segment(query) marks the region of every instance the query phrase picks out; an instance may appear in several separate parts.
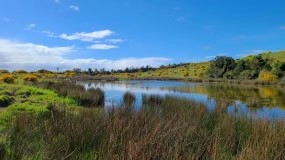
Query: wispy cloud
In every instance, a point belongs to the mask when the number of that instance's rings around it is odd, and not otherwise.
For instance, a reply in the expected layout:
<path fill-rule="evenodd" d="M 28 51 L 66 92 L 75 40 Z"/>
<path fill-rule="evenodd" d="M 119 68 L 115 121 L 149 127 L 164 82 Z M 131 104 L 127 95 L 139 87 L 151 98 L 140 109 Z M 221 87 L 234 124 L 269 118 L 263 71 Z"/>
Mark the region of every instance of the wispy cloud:
<path fill-rule="evenodd" d="M 228 54 L 226 53 L 219 53 L 215 55 L 205 56 L 204 59 L 213 59 L 218 56 L 224 56 Z"/>
<path fill-rule="evenodd" d="M 285 25 L 281 25 L 279 28 L 279 29 L 284 30 L 285 30 Z"/>
<path fill-rule="evenodd" d="M 37 25 L 35 24 L 31 24 L 27 25 L 25 29 L 28 30 L 34 29 L 33 28 Z"/>
<path fill-rule="evenodd" d="M 202 48 L 206 50 L 208 50 L 212 48 L 211 46 L 203 46 Z"/>
<path fill-rule="evenodd" d="M 175 21 L 182 22 L 183 22 L 187 19 L 184 17 L 179 17 L 175 19 L 177 20 Z"/>
<path fill-rule="evenodd" d="M 101 31 L 96 31 L 88 33 L 86 32 L 75 33 L 70 35 L 65 34 L 65 33 L 60 35 L 59 37 L 63 39 L 69 40 L 73 40 L 88 41 L 92 41 L 96 39 L 102 39 L 106 37 L 110 36 L 115 32 L 113 32 L 109 30 L 99 30 Z"/>
<path fill-rule="evenodd" d="M 6 17 L 1 17 L 0 15 L 0 20 L 4 21 L 5 22 L 10 22 L 12 20 Z"/>
<path fill-rule="evenodd" d="M 74 5 L 70 5 L 69 8 L 75 11 L 79 11 L 79 7 Z"/>
<path fill-rule="evenodd" d="M 239 35 L 232 37 L 232 40 L 236 41 L 243 40 L 244 40 L 248 37 L 245 35 Z"/>
<path fill-rule="evenodd" d="M 45 34 L 49 37 L 57 37 L 54 33 L 46 30 L 42 31 L 41 32 Z"/>
<path fill-rule="evenodd" d="M 125 41 L 126 40 L 120 39 L 107 39 L 106 42 L 112 43 L 116 44 L 114 43 L 121 43 Z"/>
<path fill-rule="evenodd" d="M 246 53 L 236 55 L 236 57 L 243 58 L 241 57 L 246 57 L 250 55 L 257 55 L 265 52 L 267 51 L 256 49 L 254 50 L 250 50 L 246 51 Z"/>
<path fill-rule="evenodd" d="M 180 7 L 174 7 L 170 9 L 176 11 L 182 10 L 181 9 Z"/>
<path fill-rule="evenodd" d="M 107 50 L 111 49 L 118 48 L 118 46 L 105 44 L 95 44 L 93 45 L 92 45 L 86 48 L 88 48 L 88 49 L 103 50 Z"/>
<path fill-rule="evenodd" d="M 30 43 L 24 43 L 12 41 L 5 39 L 0 39 L 0 68 L 6 68 L 10 70 L 20 69 L 33 70 L 37 70 L 42 68 L 47 69 L 54 70 L 58 67 L 64 70 L 66 69 L 79 68 L 85 69 L 90 68 L 95 68 L 118 69 L 123 69 L 127 67 L 139 67 L 149 65 L 156 67 L 165 64 L 169 63 L 172 59 L 161 57 L 151 57 L 135 58 L 129 57 L 116 60 L 87 58 L 83 59 L 72 59 L 64 58 L 68 55 L 72 54 L 77 51 L 73 46 L 57 47 L 51 47 Z"/>
<path fill-rule="evenodd" d="M 203 29 L 208 30 L 212 30 L 216 28 L 216 26 L 214 25 L 205 25 L 204 24 Z"/>
<path fill-rule="evenodd" d="M 206 56 L 203 58 L 208 59 L 212 59 L 216 57 L 217 56 Z"/>
<path fill-rule="evenodd" d="M 55 2 L 59 4 L 60 3 L 62 2 L 59 0 L 55 0 Z"/>

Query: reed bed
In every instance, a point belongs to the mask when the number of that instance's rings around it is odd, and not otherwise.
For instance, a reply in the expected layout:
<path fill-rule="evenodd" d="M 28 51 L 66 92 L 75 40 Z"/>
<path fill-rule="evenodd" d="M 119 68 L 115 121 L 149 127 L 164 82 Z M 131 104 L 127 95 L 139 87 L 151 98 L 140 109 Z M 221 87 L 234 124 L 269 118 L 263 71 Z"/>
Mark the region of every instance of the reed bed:
<path fill-rule="evenodd" d="M 101 89 L 97 88 L 91 88 L 87 89 L 80 85 L 77 85 L 74 83 L 66 81 L 61 81 L 57 82 L 51 81 L 41 81 L 43 82 L 38 82 L 30 83 L 31 85 L 39 87 L 44 89 L 48 89 L 56 91 L 59 95 L 66 97 L 67 96 L 72 98 L 76 100 L 80 106 L 93 107 L 104 106 L 105 97 L 104 93 Z"/>
<path fill-rule="evenodd" d="M 220 104 L 215 110 L 210 112 L 203 104 L 184 99 L 180 99 L 168 96 L 164 97 L 152 96 L 143 96 L 143 105 L 139 111 L 130 109 L 125 107 L 117 107 L 106 112 L 102 112 L 89 108 L 81 108 L 80 112 L 75 113 L 63 107 L 50 104 L 48 112 L 36 117 L 32 115 L 23 114 L 18 116 L 9 130 L 7 130 L 6 136 L 8 144 L 6 148 L 0 145 L 0 159 L 95 159 L 176 159 L 265 159 L 285 159 L 285 124 L 283 120 L 270 121 L 266 119 L 255 119 L 244 116 L 225 113 L 225 105 Z M 130 92 L 127 97 L 132 97 Z"/>

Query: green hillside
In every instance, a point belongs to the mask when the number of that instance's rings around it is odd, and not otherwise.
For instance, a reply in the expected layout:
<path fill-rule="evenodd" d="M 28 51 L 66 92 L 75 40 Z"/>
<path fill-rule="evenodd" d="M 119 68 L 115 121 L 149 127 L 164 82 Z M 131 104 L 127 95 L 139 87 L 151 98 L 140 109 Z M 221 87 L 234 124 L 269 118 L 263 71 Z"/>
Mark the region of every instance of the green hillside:
<path fill-rule="evenodd" d="M 121 73 L 113 74 L 113 76 L 118 76 L 124 78 L 131 78 L 129 77 L 138 78 L 154 77 L 171 78 L 201 78 L 206 71 L 209 66 L 210 62 L 202 62 L 200 63 L 190 63 L 178 65 L 174 65 L 164 66 L 161 67 L 150 71 L 144 72 L 128 73 Z"/>
<path fill-rule="evenodd" d="M 144 78 L 148 77 L 149 78 L 153 77 L 170 78 L 204 78 L 207 70 L 210 66 L 210 61 L 206 62 L 196 63 L 189 63 L 177 65 L 171 65 L 165 66 L 145 72 L 127 73 L 117 73 L 111 75 L 123 78 Z M 263 60 L 264 59 L 273 59 L 274 61 L 285 62 L 285 51 L 281 51 L 274 53 L 270 52 L 262 53 L 261 55 Z M 256 55 L 250 55 L 241 59 L 245 61 L 250 61 L 256 57 Z M 237 64 L 239 60 L 236 60 Z"/>

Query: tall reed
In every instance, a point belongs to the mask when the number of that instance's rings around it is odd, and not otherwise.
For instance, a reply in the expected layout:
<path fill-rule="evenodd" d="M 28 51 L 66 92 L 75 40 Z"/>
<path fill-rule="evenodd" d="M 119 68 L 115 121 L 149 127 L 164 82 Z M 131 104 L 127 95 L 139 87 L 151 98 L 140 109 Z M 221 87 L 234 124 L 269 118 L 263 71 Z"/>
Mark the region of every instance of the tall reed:
<path fill-rule="evenodd" d="M 101 89 L 97 88 L 96 89 L 94 88 L 86 89 L 82 86 L 81 85 L 77 85 L 73 83 L 66 81 L 57 82 L 49 81 L 45 81 L 41 82 L 37 82 L 31 83 L 33 85 L 41 88 L 53 90 L 57 92 L 62 96 L 68 96 L 74 99 L 78 102 L 79 105 L 84 106 L 91 107 L 104 106 L 104 104 L 105 98 L 104 93 Z"/>
<path fill-rule="evenodd" d="M 73 112 L 58 106 L 50 105 L 48 113 L 42 115 L 37 118 L 31 115 L 19 115 L 16 119 L 10 130 L 7 132 L 9 144 L 6 148 L 5 152 L 0 149 L 0 156 L 10 159 L 34 158 L 35 159 L 284 159 L 285 154 L 284 150 L 285 146 L 285 123 L 283 120 L 272 122 L 266 119 L 253 119 L 246 116 L 240 116 L 233 114 L 228 114 L 224 112 L 223 106 L 217 106 L 215 110 L 211 112 L 202 104 L 194 102 L 190 100 L 176 98 L 167 96 L 165 97 L 145 96 L 142 108 L 138 111 L 133 111 L 126 108 L 116 108 L 103 112 L 89 108 L 81 108 L 80 112 Z"/>

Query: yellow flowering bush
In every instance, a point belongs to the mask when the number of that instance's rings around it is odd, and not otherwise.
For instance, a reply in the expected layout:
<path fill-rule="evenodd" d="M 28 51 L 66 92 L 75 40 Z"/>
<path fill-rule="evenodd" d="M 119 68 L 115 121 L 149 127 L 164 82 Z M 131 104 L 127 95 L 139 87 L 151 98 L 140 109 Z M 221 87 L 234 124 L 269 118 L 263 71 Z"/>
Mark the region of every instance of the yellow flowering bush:
<path fill-rule="evenodd" d="M 12 75 L 4 75 L 0 77 L 0 81 L 7 83 L 13 83 L 15 79 L 14 78 Z"/>
<path fill-rule="evenodd" d="M 264 70 L 262 70 L 259 75 L 259 80 L 264 81 L 274 81 L 278 79 L 278 77 L 272 73 L 268 71 Z"/>
<path fill-rule="evenodd" d="M 66 72 L 64 75 L 64 77 L 72 77 L 76 75 L 74 72 Z"/>
<path fill-rule="evenodd" d="M 26 81 L 34 82 L 38 80 L 38 77 L 34 75 L 27 75 L 23 76 L 19 79 Z"/>

